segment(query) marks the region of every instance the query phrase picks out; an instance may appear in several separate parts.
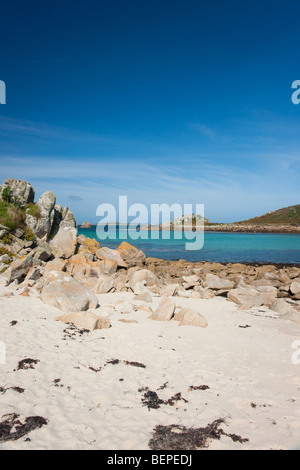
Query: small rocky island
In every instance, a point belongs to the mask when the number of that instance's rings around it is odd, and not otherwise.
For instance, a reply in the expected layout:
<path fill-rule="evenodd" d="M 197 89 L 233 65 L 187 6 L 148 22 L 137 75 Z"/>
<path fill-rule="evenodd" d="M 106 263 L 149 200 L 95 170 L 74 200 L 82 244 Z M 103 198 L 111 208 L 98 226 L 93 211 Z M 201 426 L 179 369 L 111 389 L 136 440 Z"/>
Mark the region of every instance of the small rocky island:
<path fill-rule="evenodd" d="M 81 229 L 91 229 L 92 227 L 92 225 L 88 222 L 87 221 L 85 222 L 81 225 Z"/>

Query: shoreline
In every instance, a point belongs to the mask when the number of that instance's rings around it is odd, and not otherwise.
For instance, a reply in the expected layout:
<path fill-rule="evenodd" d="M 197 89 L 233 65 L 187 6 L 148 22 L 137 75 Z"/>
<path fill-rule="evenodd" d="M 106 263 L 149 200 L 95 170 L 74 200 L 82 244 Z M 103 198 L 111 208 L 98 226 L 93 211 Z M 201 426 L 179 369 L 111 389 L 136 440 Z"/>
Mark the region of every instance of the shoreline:
<path fill-rule="evenodd" d="M 204 226 L 203 230 L 195 230 L 200 232 L 204 230 L 204 232 L 208 232 L 216 233 L 214 232 L 227 233 L 244 233 L 257 234 L 261 233 L 272 234 L 300 234 L 300 226 L 282 225 L 251 225 L 229 224 L 224 224 L 220 225 L 216 224 L 217 225 Z M 183 231 L 182 227 L 156 226 L 141 226 L 141 230 L 146 231 Z M 79 225 L 81 230 L 90 230 L 96 228 L 99 224 L 91 224 L 91 227 L 83 227 Z M 127 228 L 126 224 L 120 224 L 116 223 L 117 228 Z M 193 226 L 185 226 L 183 230 L 193 231 Z M 100 226 L 114 226 L 114 224 L 100 224 Z"/>

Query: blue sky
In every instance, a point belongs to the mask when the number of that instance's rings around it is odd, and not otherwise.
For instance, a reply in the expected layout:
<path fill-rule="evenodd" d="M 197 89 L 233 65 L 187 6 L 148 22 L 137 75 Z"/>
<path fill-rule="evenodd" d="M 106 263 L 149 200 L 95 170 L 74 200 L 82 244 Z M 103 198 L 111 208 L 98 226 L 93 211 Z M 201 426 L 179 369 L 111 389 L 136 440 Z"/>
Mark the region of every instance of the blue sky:
<path fill-rule="evenodd" d="M 117 203 L 119 195 L 127 195 L 130 203 L 204 203 L 207 217 L 214 221 L 230 222 L 254 216 L 278 208 L 299 203 L 300 151 L 300 106 L 292 104 L 292 82 L 300 79 L 300 3 L 295 0 L 277 1 L 180 1 L 134 0 L 86 1 L 2 0 L 0 4 L 1 18 L 0 80 L 4 80 L 7 88 L 7 105 L 0 105 L 0 180 L 11 177 L 25 179 L 33 184 L 38 195 L 49 189 L 56 194 L 58 202 L 71 208 L 79 221 L 89 220 L 96 223 L 96 207 L 102 203 Z"/>

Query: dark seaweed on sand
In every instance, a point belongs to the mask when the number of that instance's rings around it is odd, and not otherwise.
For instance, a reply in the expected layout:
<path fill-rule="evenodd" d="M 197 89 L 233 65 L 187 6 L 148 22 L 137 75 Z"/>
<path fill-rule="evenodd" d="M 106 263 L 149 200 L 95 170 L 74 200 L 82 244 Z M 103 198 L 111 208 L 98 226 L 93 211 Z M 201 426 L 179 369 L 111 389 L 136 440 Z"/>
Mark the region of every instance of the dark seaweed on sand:
<path fill-rule="evenodd" d="M 219 440 L 222 435 L 228 436 L 235 442 L 243 443 L 248 442 L 248 439 L 242 439 L 241 437 L 234 434 L 227 434 L 219 427 L 226 422 L 222 419 L 218 419 L 204 428 L 187 428 L 183 426 L 176 425 L 164 426 L 160 425 L 155 427 L 152 438 L 149 442 L 149 446 L 151 450 L 180 450 L 189 451 L 206 448 L 209 446 L 209 442 L 214 439 Z"/>
<path fill-rule="evenodd" d="M 23 370 L 34 369 L 34 365 L 36 365 L 40 362 L 39 360 L 29 359 L 24 359 L 18 363 L 17 371 L 19 370 Z"/>
<path fill-rule="evenodd" d="M 142 399 L 142 403 L 146 406 L 147 406 L 149 410 L 152 409 L 156 409 L 160 408 L 161 405 L 165 405 L 174 406 L 177 402 L 182 400 L 186 403 L 188 403 L 188 401 L 181 396 L 181 393 L 178 393 L 173 396 L 169 399 L 168 400 L 164 400 L 160 399 L 156 392 L 150 390 L 146 388 L 147 389 L 141 389 L 138 391 L 145 391 L 144 395 Z"/>
<path fill-rule="evenodd" d="M 42 428 L 42 426 L 47 425 L 47 420 L 43 418 L 38 416 L 25 418 L 24 423 L 19 419 L 19 415 L 15 414 L 3 416 L 4 420 L 0 424 L 0 442 L 15 441 L 21 439 L 34 430 Z"/>

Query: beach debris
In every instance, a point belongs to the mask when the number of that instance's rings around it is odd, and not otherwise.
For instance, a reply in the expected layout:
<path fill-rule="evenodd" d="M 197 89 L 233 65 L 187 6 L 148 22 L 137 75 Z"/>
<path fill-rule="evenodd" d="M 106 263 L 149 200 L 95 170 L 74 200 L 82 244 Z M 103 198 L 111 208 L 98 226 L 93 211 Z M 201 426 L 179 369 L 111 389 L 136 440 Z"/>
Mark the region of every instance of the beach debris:
<path fill-rule="evenodd" d="M 127 365 L 129 365 L 135 367 L 142 368 L 146 368 L 146 365 L 143 364 L 138 362 L 122 361 Z"/>
<path fill-rule="evenodd" d="M 244 439 L 234 434 L 227 434 L 219 427 L 225 423 L 224 419 L 217 419 L 212 423 L 203 428 L 188 428 L 184 426 L 176 425 L 164 426 L 160 425 L 155 427 L 152 438 L 149 442 L 149 448 L 152 450 L 186 450 L 190 451 L 209 447 L 210 440 L 219 440 L 223 435 L 231 438 L 235 442 L 243 443 L 248 442 L 248 439 Z"/>
<path fill-rule="evenodd" d="M 0 387 L 0 394 L 4 395 L 8 390 L 12 390 L 20 394 L 23 394 L 25 391 L 25 389 L 18 387 L 10 387 L 6 388 Z"/>
<path fill-rule="evenodd" d="M 169 383 L 170 382 L 165 382 L 163 385 L 158 388 L 158 390 L 164 390 L 166 387 L 167 389 L 167 387 Z"/>
<path fill-rule="evenodd" d="M 102 369 L 102 367 L 101 367 L 97 369 L 93 367 L 90 366 L 89 369 L 90 370 L 96 373 L 99 373 Z"/>
<path fill-rule="evenodd" d="M 148 410 L 152 409 L 156 409 L 160 408 L 161 405 L 166 405 L 173 406 L 179 401 L 183 401 L 188 404 L 188 401 L 182 397 L 181 393 L 177 393 L 169 399 L 167 400 L 162 400 L 155 391 L 151 391 L 148 387 L 140 389 L 139 388 L 139 392 L 145 392 L 143 397 L 142 400 L 143 405 L 148 407 Z"/>
<path fill-rule="evenodd" d="M 120 363 L 121 361 L 118 359 L 112 359 L 114 360 L 107 361 L 106 364 L 116 365 Z"/>
<path fill-rule="evenodd" d="M 0 442 L 16 441 L 24 437 L 33 431 L 39 429 L 48 424 L 47 420 L 43 417 L 35 416 L 29 417 L 21 420 L 19 415 L 15 413 L 2 416 L 0 424 Z"/>
<path fill-rule="evenodd" d="M 84 329 L 80 329 L 73 324 L 71 324 L 62 332 L 65 334 L 63 338 L 64 341 L 68 339 L 76 340 L 78 336 L 80 337 L 90 332 L 89 330 Z"/>
<path fill-rule="evenodd" d="M 138 362 L 129 361 L 123 360 L 124 361 L 117 359 L 112 359 L 114 360 L 107 361 L 105 365 L 106 366 L 107 364 L 116 365 L 121 364 L 119 363 L 124 363 L 125 365 L 129 365 L 135 367 L 142 368 L 146 368 L 146 365 L 143 364 Z"/>
<path fill-rule="evenodd" d="M 210 387 L 206 385 L 195 386 L 191 385 L 193 386 L 190 386 L 188 391 L 190 392 L 193 391 L 202 390 L 200 391 L 205 391 L 210 389 Z"/>
<path fill-rule="evenodd" d="M 40 361 L 38 360 L 28 358 L 21 360 L 18 364 L 17 371 L 22 370 L 24 370 L 35 369 L 34 365 L 37 365 Z"/>

